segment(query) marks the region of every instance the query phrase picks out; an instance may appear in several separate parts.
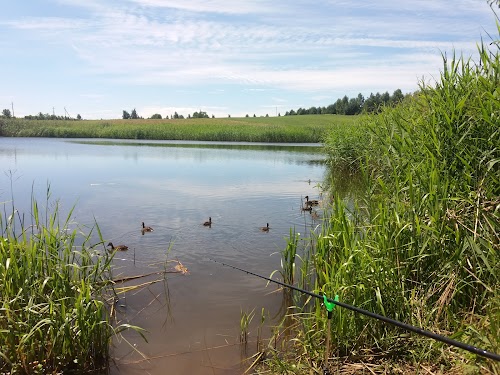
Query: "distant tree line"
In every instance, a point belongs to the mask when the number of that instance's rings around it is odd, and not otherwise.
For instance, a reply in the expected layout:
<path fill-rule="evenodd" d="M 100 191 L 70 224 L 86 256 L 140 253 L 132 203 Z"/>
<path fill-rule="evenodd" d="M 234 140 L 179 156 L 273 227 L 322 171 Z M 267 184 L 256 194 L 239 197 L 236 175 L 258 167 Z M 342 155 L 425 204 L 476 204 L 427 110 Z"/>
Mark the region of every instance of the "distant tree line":
<path fill-rule="evenodd" d="M 247 113 L 245 117 L 247 117 L 248 119 L 249 115 Z M 254 118 L 257 117 L 254 113 L 253 116 Z M 265 117 L 269 117 L 268 113 L 267 115 L 266 113 Z M 265 116 L 261 116 L 259 117 L 263 117 Z M 277 115 L 280 116 L 280 115 L 281 114 Z"/>
<path fill-rule="evenodd" d="M 375 94 L 371 93 L 367 99 L 360 93 L 354 98 L 349 98 L 346 94 L 342 99 L 338 99 L 335 103 L 321 107 L 299 108 L 296 110 L 292 109 L 286 112 L 284 116 L 297 115 L 328 114 L 353 115 L 364 113 L 376 113 L 380 111 L 383 106 L 394 105 L 403 100 L 405 96 L 400 89 L 396 89 L 391 96 L 387 91 L 381 94 L 378 92 Z M 30 120 L 83 120 L 79 113 L 76 118 L 39 112 L 37 115 L 28 115 L 23 118 Z M 135 108 L 130 112 L 123 110 L 122 115 L 122 119 L 141 119 Z M 187 118 L 209 118 L 207 112 L 201 111 L 189 114 Z M 9 118 L 13 117 L 9 109 L 3 109 L 0 118 Z M 176 112 L 169 117 L 172 119 L 184 119 L 184 117 Z M 162 119 L 162 115 L 157 113 L 151 116 L 150 119 Z M 169 119 L 168 115 L 164 118 Z M 213 114 L 211 117 L 216 118 Z M 248 113 L 245 117 L 249 117 Z M 253 117 L 257 117 L 254 113 Z M 232 116 L 228 115 L 229 119 Z"/>
<path fill-rule="evenodd" d="M 68 116 L 57 116 L 54 114 L 51 115 L 47 113 L 45 114 L 44 115 L 41 111 L 38 115 L 30 115 L 24 116 L 25 119 L 32 120 L 82 120 L 82 118 L 80 114 L 78 114 L 76 118 L 75 118 Z M 2 112 L 1 118 L 11 118 L 13 117 L 10 110 L 5 108 Z"/>
<path fill-rule="evenodd" d="M 383 106 L 394 105 L 403 100 L 405 96 L 399 88 L 391 95 L 387 92 L 381 94 L 377 92 L 376 94 L 371 93 L 369 97 L 365 99 L 363 95 L 360 92 L 356 98 L 350 98 L 346 95 L 342 99 L 338 99 L 336 102 L 325 107 L 310 107 L 309 109 L 301 108 L 294 110 L 287 111 L 284 116 L 295 115 L 318 114 L 329 114 L 350 115 L 354 115 L 362 113 L 378 113 Z"/>
<path fill-rule="evenodd" d="M 141 119 L 144 117 L 140 117 L 137 113 L 136 109 L 133 109 L 130 114 L 128 111 L 124 110 L 123 111 L 122 115 L 122 119 Z M 187 118 L 209 118 L 209 116 L 206 112 L 202 111 L 198 112 L 194 112 L 193 115 L 189 114 Z M 172 114 L 170 117 L 172 119 L 184 119 L 184 115 L 179 115 L 176 111 L 173 116 Z M 161 114 L 156 113 L 152 115 L 149 119 L 161 119 L 163 118 Z M 168 115 L 164 118 L 167 119 L 169 118 Z M 214 114 L 211 118 L 215 118 Z"/>

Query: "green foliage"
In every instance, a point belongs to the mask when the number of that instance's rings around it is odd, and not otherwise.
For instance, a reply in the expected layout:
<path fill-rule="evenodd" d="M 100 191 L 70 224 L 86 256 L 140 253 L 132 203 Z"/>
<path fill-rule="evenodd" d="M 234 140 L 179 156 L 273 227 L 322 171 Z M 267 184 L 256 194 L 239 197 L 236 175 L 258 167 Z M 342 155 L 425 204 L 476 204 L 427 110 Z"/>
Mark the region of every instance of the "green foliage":
<path fill-rule="evenodd" d="M 14 119 L 1 119 L 3 136 L 30 137 L 87 138 L 140 139 L 163 140 L 233 141 L 262 142 L 313 143 L 322 142 L 327 132 L 338 126 L 355 122 L 357 118 L 350 116 L 336 116 L 293 116 L 271 117 L 207 119 L 180 119 L 175 120 L 165 119 L 161 121 L 144 119 L 138 120 L 95 120 L 73 121 L 58 121 Z"/>
<path fill-rule="evenodd" d="M 9 109 L 3 109 L 2 114 L 2 116 L 6 118 L 10 118 L 12 117 L 11 112 Z"/>
<path fill-rule="evenodd" d="M 325 149 L 327 156 L 328 163 L 331 168 L 336 170 L 340 169 L 352 172 L 359 171 L 364 160 L 364 157 L 368 152 L 371 145 L 371 135 L 369 129 L 364 122 L 364 118 L 360 118 L 358 122 L 344 123 L 331 129 L 328 133 L 325 139 Z"/>
<path fill-rule="evenodd" d="M 125 110 L 123 110 L 122 115 L 122 119 L 130 119 L 131 117 L 130 118 L 130 113 Z"/>
<path fill-rule="evenodd" d="M 50 194 L 48 188 L 46 207 L 53 206 L 52 211 L 43 210 L 35 199 L 32 200 L 31 224 L 27 226 L 22 215 L 12 206 L 10 210 L 4 205 L 4 217 L 0 219 L 0 372 L 33 374 L 50 373 L 72 373 L 105 372 L 108 365 L 110 340 L 117 333 L 131 326 L 125 325 L 114 328 L 111 323 L 108 300 L 112 304 L 114 295 L 110 266 L 112 258 L 101 245 L 102 255 L 94 248 L 98 245 L 90 244 L 91 233 L 83 238 L 78 238 L 79 229 L 70 228 L 71 212 L 60 222 L 58 204 L 49 201 Z M 98 225 L 94 228 L 100 236 Z"/>
<path fill-rule="evenodd" d="M 294 284 L 296 268 L 295 266 L 296 262 L 297 253 L 298 245 L 299 247 L 300 234 L 295 232 L 296 231 L 290 228 L 290 235 L 287 242 L 287 246 L 282 252 L 281 266 L 282 270 L 280 272 L 284 283 L 292 285 Z"/>
<path fill-rule="evenodd" d="M 480 63 L 453 56 L 449 61 L 444 55 L 444 66 L 439 80 L 432 86 L 422 83 L 418 94 L 405 98 L 396 108 L 384 107 L 380 114 L 364 118 L 360 124 L 336 128 L 327 138 L 326 146 L 332 166 L 358 160 L 367 191 L 356 201 L 342 199 L 333 186 L 333 200 L 330 214 L 323 222 L 320 234 L 312 234 L 315 244 L 309 263 L 311 268 L 303 272 L 315 286 L 314 290 L 332 296 L 339 293 L 341 301 L 455 338 L 497 353 L 499 347 L 498 324 L 500 313 L 500 90 L 500 61 L 497 46 L 492 42 L 494 51 L 489 51 L 483 43 L 479 47 Z M 461 362 L 477 371 L 499 371 L 492 362 L 452 347 L 443 347 L 434 341 L 416 335 L 408 336 L 392 327 L 359 315 L 336 309 L 332 323 L 333 351 L 336 355 L 352 357 L 376 352 L 407 361 L 413 366 L 425 361 L 437 369 Z M 292 341 L 297 353 L 308 353 L 293 363 L 321 361 L 327 321 L 318 301 L 309 301 L 292 317 L 300 328 Z"/>
<path fill-rule="evenodd" d="M 372 92 L 366 100 L 360 92 L 356 98 L 350 98 L 346 95 L 341 99 L 339 98 L 336 102 L 325 107 L 310 107 L 309 109 L 301 108 L 294 110 L 287 111 L 284 116 L 295 115 L 335 114 L 344 115 L 355 115 L 363 113 L 376 113 L 380 111 L 383 106 L 391 106 L 395 105 L 403 100 L 405 96 L 399 88 L 391 95 L 387 92 L 382 94 L 378 93 L 374 95 Z"/>
<path fill-rule="evenodd" d="M 206 112 L 202 111 L 198 112 L 194 112 L 192 118 L 209 118 L 208 114 Z"/>
<path fill-rule="evenodd" d="M 241 311 L 240 326 L 240 342 L 246 344 L 247 344 L 248 341 L 249 327 L 255 315 L 255 310 L 254 308 L 251 312 L 247 312 Z"/>
<path fill-rule="evenodd" d="M 81 115 L 78 114 L 76 119 L 73 118 L 69 116 L 58 116 L 54 114 L 47 114 L 49 113 L 44 114 L 40 112 L 36 115 L 28 115 L 23 118 L 26 120 L 34 120 L 55 121 L 66 121 L 70 120 L 72 121 L 76 120 L 80 120 L 82 119 Z"/>
<path fill-rule="evenodd" d="M 149 118 L 152 119 L 162 119 L 162 115 L 160 114 L 154 114 Z"/>

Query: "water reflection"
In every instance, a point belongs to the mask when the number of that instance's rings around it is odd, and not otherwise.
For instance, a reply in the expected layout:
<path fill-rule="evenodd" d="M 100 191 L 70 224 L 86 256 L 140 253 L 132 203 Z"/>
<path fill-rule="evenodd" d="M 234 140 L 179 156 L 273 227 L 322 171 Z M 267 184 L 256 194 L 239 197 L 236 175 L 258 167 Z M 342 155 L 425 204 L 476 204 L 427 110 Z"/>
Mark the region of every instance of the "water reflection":
<path fill-rule="evenodd" d="M 279 312 L 283 301 L 282 294 L 261 280 L 222 267 L 209 260 L 214 258 L 267 276 L 280 267 L 280 252 L 285 246 L 292 227 L 305 236 L 316 223 L 311 213 L 302 211 L 305 196 L 319 200 L 318 184 L 323 180 L 324 169 L 320 147 L 304 145 L 269 145 L 174 142 L 154 142 L 0 138 L 0 163 L 3 172 L 16 170 L 14 179 L 2 174 L 0 178 L 0 201 L 9 201 L 11 182 L 16 206 L 23 212 L 29 212 L 31 192 L 43 203 L 48 182 L 51 186 L 52 200 L 61 200 L 61 218 L 75 205 L 74 220 L 79 226 L 90 228 L 97 222 L 105 241 L 128 246 L 128 251 L 116 253 L 114 259 L 114 277 L 142 276 L 136 279 L 123 281 L 116 312 L 119 319 L 147 330 L 148 344 L 133 330 L 114 343 L 113 354 L 117 364 L 112 373 L 139 374 L 145 370 L 152 374 L 164 374 L 167 367 L 174 374 L 242 374 L 239 341 L 239 324 L 242 311 L 260 311 L 263 307 L 273 318 Z M 176 266 L 166 260 L 179 261 L 190 273 L 161 273 Z M 250 327 L 249 342 L 256 339 L 257 325 Z M 153 232 L 142 234 L 142 222 L 154 228 Z M 210 216 L 213 222 L 210 228 L 202 225 Z M 269 233 L 260 230 L 267 222 L 270 227 Z"/>

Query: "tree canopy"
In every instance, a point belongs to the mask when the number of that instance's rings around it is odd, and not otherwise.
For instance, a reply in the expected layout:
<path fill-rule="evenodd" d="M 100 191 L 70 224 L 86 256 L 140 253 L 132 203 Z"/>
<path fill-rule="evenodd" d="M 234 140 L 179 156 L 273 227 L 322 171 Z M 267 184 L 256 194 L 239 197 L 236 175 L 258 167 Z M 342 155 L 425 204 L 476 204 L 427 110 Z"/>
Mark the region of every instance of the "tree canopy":
<path fill-rule="evenodd" d="M 378 113 L 381 109 L 384 106 L 397 104 L 403 100 L 405 96 L 400 89 L 396 89 L 391 96 L 387 91 L 381 94 L 377 92 L 376 94 L 371 93 L 369 97 L 365 99 L 363 95 L 360 93 L 354 98 L 349 98 L 346 94 L 342 99 L 338 98 L 336 102 L 324 107 L 310 107 L 309 109 L 299 108 L 296 110 L 292 109 L 286 112 L 284 116 L 295 115 L 322 114 L 330 114 L 353 115 L 364 113 Z"/>

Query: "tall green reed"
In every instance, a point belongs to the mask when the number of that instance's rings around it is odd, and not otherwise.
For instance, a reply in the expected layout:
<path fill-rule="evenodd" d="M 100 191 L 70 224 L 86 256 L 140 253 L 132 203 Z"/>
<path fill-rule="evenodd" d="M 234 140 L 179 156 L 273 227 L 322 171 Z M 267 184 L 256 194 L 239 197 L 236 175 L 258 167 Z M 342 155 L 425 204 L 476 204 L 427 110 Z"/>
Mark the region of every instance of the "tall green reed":
<path fill-rule="evenodd" d="M 97 225 L 81 238 L 77 229 L 72 229 L 71 221 L 72 209 L 66 217 L 61 217 L 58 201 L 50 208 L 50 191 L 48 187 L 46 206 L 42 209 L 37 200 L 32 198 L 31 225 L 22 220 L 23 216 L 17 213 L 17 227 L 13 218 L 16 213 L 13 202 L 10 208 L 4 207 L 4 215 L 0 217 L 1 236 L 0 248 L 0 371 L 15 373 L 105 372 L 108 364 L 110 339 L 116 334 L 130 327 L 126 325 L 113 326 L 109 306 L 115 301 L 111 273 L 111 256 L 106 251 Z M 92 244 L 93 231 L 97 231 L 100 241 Z"/>
<path fill-rule="evenodd" d="M 422 82 L 419 91 L 395 108 L 384 108 L 380 115 L 364 118 L 363 127 L 369 136 L 356 152 L 350 153 L 349 147 L 333 144 L 350 138 L 333 134 L 327 140 L 326 152 L 341 154 L 329 156 L 330 165 L 342 169 L 342 163 L 347 162 L 349 169 L 356 160 L 367 190 L 354 201 L 347 201 L 335 192 L 335 182 L 331 183 L 334 199 L 328 218 L 324 220 L 320 235 L 313 232 L 315 247 L 311 255 L 310 280 L 315 283 L 315 290 L 331 296 L 338 294 L 340 299 L 356 306 L 463 340 L 492 351 L 498 350 L 498 333 L 495 329 L 499 315 L 500 265 L 500 63 L 497 43 L 489 50 L 483 42 L 479 47 L 480 64 L 454 55 L 450 60 L 443 55 L 444 67 L 438 82 L 431 86 Z M 451 366 L 456 358 L 478 368 L 487 368 L 495 374 L 494 364 L 485 360 L 413 335 L 409 336 L 394 328 L 358 315 L 336 309 L 332 320 L 333 354 L 352 358 L 363 353 L 392 356 L 412 362 L 431 361 L 437 366 Z M 292 342 L 298 353 L 303 353 L 303 361 L 321 361 L 321 351 L 325 341 L 326 320 L 324 310 L 318 301 L 309 301 L 295 317 L 300 328 Z"/>
<path fill-rule="evenodd" d="M 281 263 L 281 269 L 280 273 L 282 277 L 284 283 L 288 284 L 293 285 L 295 280 L 296 266 L 297 250 L 299 245 L 300 239 L 300 234 L 294 231 L 294 229 L 290 229 L 290 235 L 288 240 L 287 245 L 282 252 Z"/>

